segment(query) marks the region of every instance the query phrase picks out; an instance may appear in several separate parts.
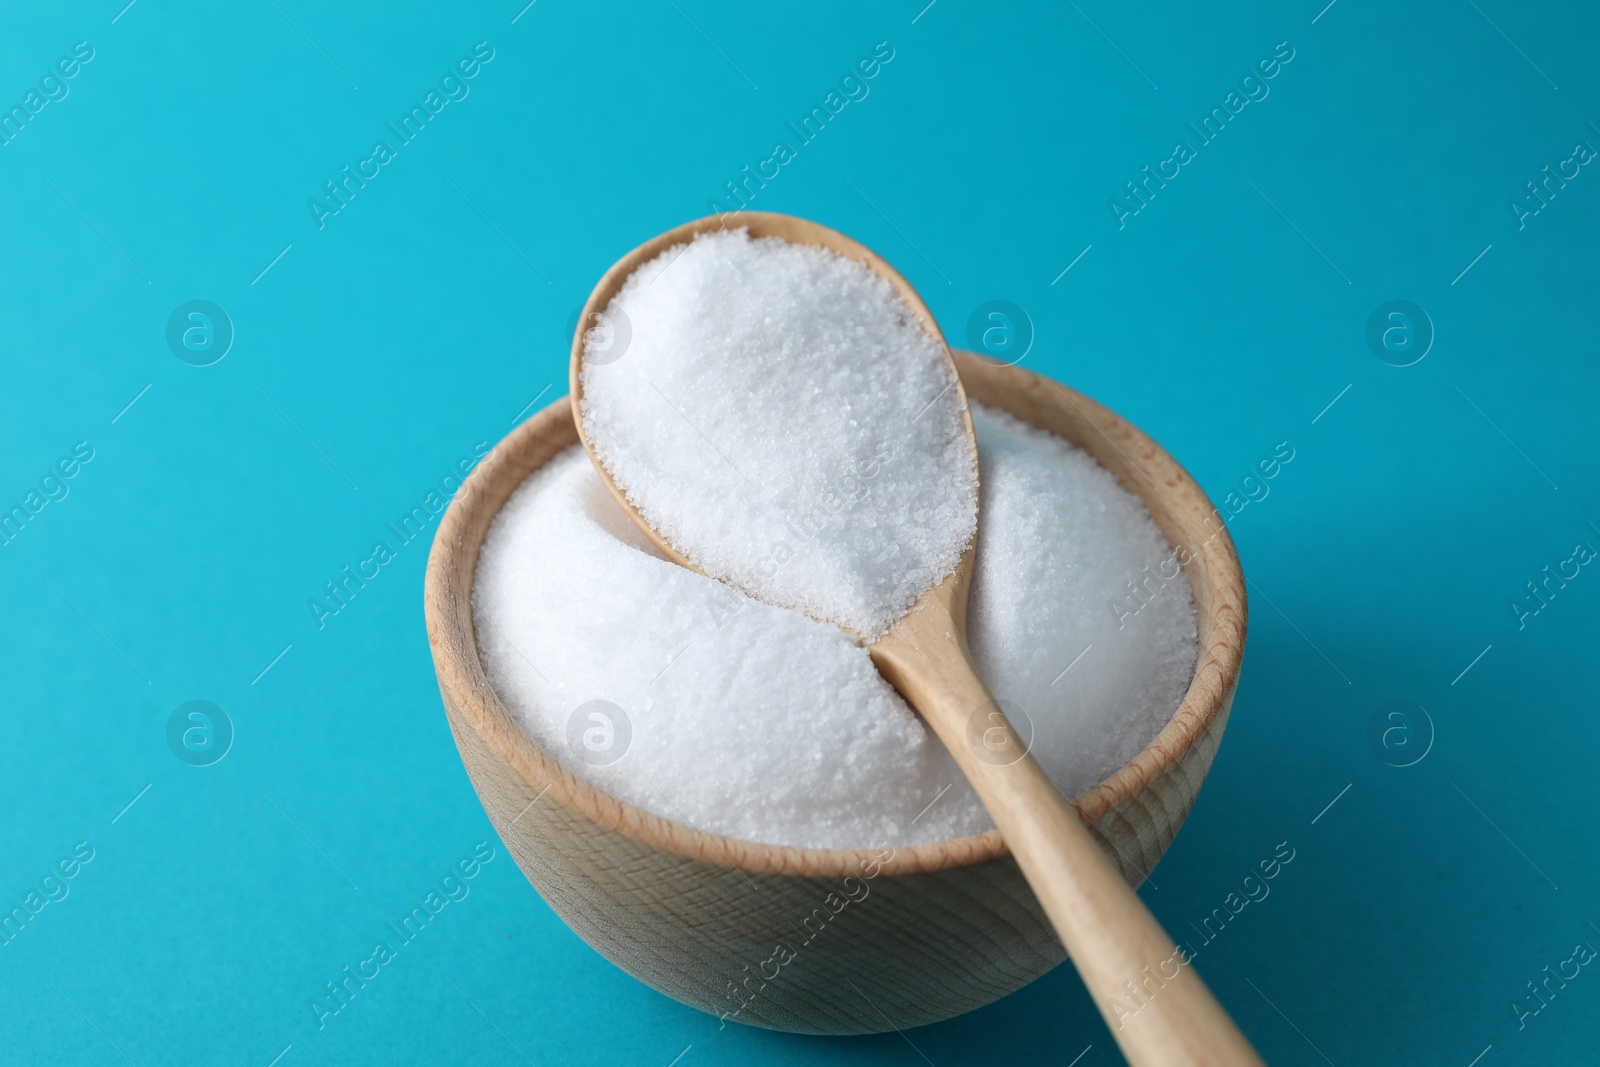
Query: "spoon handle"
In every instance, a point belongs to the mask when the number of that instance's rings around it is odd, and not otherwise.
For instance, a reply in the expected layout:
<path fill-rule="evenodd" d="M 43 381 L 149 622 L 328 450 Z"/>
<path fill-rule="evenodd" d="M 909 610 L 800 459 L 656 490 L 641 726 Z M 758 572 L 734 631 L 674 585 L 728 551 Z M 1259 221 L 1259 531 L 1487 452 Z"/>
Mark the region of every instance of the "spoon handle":
<path fill-rule="evenodd" d="M 939 587 L 928 598 L 869 648 L 881 674 L 917 709 L 948 749 L 991 815 L 1127 1059 L 1133 1064 L 1166 1067 L 1260 1065 L 1262 1061 L 1180 950 L 1097 845 L 1079 813 L 1053 785 L 1020 741 L 975 670 L 962 631 L 965 604 L 951 605 L 952 596 L 964 600 L 965 589 Z"/>

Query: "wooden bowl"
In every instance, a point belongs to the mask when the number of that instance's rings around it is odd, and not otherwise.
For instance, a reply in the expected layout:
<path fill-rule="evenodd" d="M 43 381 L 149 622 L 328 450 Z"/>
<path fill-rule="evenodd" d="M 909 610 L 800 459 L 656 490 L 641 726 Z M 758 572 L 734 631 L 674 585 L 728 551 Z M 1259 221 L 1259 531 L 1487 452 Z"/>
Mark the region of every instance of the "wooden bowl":
<path fill-rule="evenodd" d="M 627 804 L 575 775 L 524 733 L 490 686 L 478 653 L 470 595 L 479 552 L 493 517 L 527 476 L 578 439 L 567 398 L 561 398 L 516 428 L 480 463 L 454 497 L 435 535 L 425 579 L 425 617 L 445 710 L 465 767 L 497 832 L 533 886 L 564 921 L 606 958 L 658 991 L 706 1012 L 773 1029 L 812 1034 L 861 1034 L 933 1023 L 987 1005 L 1062 963 L 1065 953 L 997 832 L 878 852 L 780 847 L 707 833 Z M 1193 680 L 1174 717 L 1134 759 L 1076 801 L 1114 865 L 1136 887 L 1157 863 L 1190 810 L 1218 748 L 1236 687 L 1245 635 L 1246 597 L 1239 562 L 1222 518 L 1192 478 L 1149 437 L 1105 407 L 1046 378 L 957 350 L 957 367 L 971 399 L 1006 410 L 1085 449 L 1143 501 L 1184 562 L 1196 605 L 1199 648 Z"/>

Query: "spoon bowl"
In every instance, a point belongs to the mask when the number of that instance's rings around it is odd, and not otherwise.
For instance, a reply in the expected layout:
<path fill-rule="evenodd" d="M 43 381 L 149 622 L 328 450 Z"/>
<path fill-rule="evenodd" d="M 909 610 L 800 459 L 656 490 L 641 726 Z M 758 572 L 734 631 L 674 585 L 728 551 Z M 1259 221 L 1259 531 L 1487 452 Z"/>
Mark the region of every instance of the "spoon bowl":
<path fill-rule="evenodd" d="M 666 556 L 684 567 L 703 573 L 700 568 L 657 532 L 614 481 L 610 471 L 601 463 L 584 427 L 583 411 L 584 387 L 582 371 L 587 333 L 605 323 L 606 310 L 628 279 L 637 269 L 675 247 L 686 245 L 698 235 L 730 229 L 745 228 L 754 238 L 773 237 L 797 244 L 816 245 L 863 264 L 890 284 L 950 362 L 950 375 L 976 462 L 975 432 L 966 395 L 944 339 L 933 316 L 915 289 L 887 262 L 870 249 L 843 234 L 815 222 L 784 214 L 749 211 L 704 217 L 673 228 L 641 244 L 614 263 L 601 278 L 582 308 L 572 344 L 569 368 L 570 400 L 580 440 L 610 494 L 637 526 Z M 970 572 L 972 554 L 969 549 L 961 564 Z"/>

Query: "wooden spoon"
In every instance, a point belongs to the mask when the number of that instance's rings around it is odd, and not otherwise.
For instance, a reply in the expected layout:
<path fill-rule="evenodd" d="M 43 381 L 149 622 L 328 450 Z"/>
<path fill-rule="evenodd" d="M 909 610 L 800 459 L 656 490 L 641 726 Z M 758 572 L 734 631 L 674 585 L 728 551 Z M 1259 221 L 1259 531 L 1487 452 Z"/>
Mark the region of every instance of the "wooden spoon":
<path fill-rule="evenodd" d="M 966 640 L 967 604 L 976 544 L 969 545 L 954 572 L 920 597 L 911 610 L 867 648 L 879 671 L 921 715 L 948 749 L 990 814 L 1129 1061 L 1135 1065 L 1260 1065 L 1258 1056 L 1179 949 L 1097 845 L 1079 815 L 1032 758 L 977 673 Z M 865 264 L 892 284 L 948 356 L 948 350 L 933 317 L 909 283 L 883 259 L 840 233 L 803 219 L 773 213 L 744 212 L 701 219 L 670 230 L 633 250 L 606 272 L 587 301 L 574 338 L 570 369 L 571 399 L 579 436 L 610 494 L 637 525 L 671 560 L 699 570 L 656 532 L 613 481 L 583 429 L 581 373 L 586 334 L 636 268 L 702 232 L 743 226 L 753 235 L 821 246 Z M 952 359 L 951 370 L 969 434 L 974 430 Z"/>

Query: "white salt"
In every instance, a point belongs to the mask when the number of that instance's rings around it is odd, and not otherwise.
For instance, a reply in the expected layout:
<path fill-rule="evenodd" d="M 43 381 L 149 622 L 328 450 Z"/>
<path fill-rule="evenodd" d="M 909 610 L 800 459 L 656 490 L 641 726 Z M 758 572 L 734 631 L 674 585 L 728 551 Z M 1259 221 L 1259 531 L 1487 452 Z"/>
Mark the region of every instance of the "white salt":
<path fill-rule="evenodd" d="M 1087 791 L 1134 756 L 1165 725 L 1186 691 L 1194 671 L 1197 635 L 1191 590 L 1173 549 L 1138 498 L 1086 452 L 1003 412 L 974 405 L 981 466 L 983 509 L 968 620 L 969 644 L 980 673 L 1004 708 L 1024 711 L 1037 728 L 1031 752 L 1056 784 L 1071 797 Z"/>
<path fill-rule="evenodd" d="M 708 831 L 764 842 L 818 848 L 906 846 L 979 832 L 993 825 L 939 743 L 875 669 L 865 649 L 834 627 L 759 601 L 664 560 L 608 495 L 583 451 L 575 446 L 526 480 L 496 518 L 482 550 L 473 596 L 479 643 L 492 686 L 533 738 L 571 769 L 632 804 Z M 1142 749 L 1171 716 L 1188 685 L 1196 655 L 1193 605 L 1185 577 L 1151 579 L 1172 571 L 1173 551 L 1139 502 L 1088 455 L 1005 414 L 975 405 L 984 498 L 968 630 L 977 665 L 997 698 L 1033 723 L 1033 753 L 1067 795 L 1082 794 Z M 1141 599 L 1132 598 L 1128 582 L 1143 583 Z"/>
<path fill-rule="evenodd" d="M 760 599 L 876 637 L 955 567 L 976 529 L 975 461 L 949 359 L 892 286 L 864 265 L 822 248 L 751 236 L 741 229 L 702 235 L 642 266 L 627 280 L 609 308 L 622 333 L 588 340 L 582 372 L 584 433 L 615 483 L 657 532 L 696 567 Z"/>
<path fill-rule="evenodd" d="M 497 516 L 481 554 L 473 595 L 480 646 L 492 685 L 531 735 L 558 758 L 611 793 L 670 819 L 742 838 L 812 847 L 894 844 L 921 834 L 936 838 L 975 832 L 987 822 L 948 754 L 876 670 L 866 652 L 841 630 L 793 611 L 764 604 L 665 559 L 609 496 L 583 449 L 574 446 L 525 481 Z M 616 709 L 583 710 L 594 700 L 611 701 L 627 720 L 627 750 L 606 764 L 605 723 L 589 714 L 618 718 Z M 958 783 L 962 802 L 938 804 L 913 826 L 911 819 L 951 782 Z M 620 746 L 621 723 L 612 721 L 610 743 Z M 580 731 L 568 733 L 575 712 Z M 582 729 L 600 730 L 585 741 Z"/>

